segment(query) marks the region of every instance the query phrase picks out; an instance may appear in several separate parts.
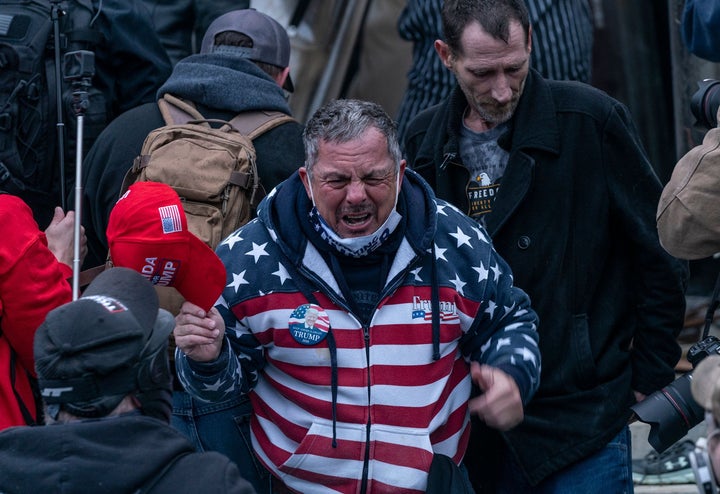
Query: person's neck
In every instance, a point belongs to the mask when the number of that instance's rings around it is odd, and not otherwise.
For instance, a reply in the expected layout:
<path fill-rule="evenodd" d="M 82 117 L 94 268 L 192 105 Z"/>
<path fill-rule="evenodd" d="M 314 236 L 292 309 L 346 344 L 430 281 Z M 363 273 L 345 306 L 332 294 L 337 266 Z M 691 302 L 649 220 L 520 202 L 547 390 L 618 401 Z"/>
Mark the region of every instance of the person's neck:
<path fill-rule="evenodd" d="M 470 130 L 477 133 L 485 132 L 497 126 L 497 124 L 488 122 L 481 117 L 477 112 L 473 111 L 471 107 L 467 106 L 463 114 L 463 122 L 466 127 Z"/>

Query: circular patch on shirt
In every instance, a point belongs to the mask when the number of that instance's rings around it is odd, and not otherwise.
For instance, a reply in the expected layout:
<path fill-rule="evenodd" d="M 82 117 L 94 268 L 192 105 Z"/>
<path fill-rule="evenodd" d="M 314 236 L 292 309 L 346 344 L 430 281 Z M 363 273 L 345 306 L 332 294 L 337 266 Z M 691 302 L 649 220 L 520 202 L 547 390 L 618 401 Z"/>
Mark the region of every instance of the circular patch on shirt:
<path fill-rule="evenodd" d="M 330 328 L 329 317 L 323 308 L 317 305 L 311 304 L 304 304 L 295 309 L 292 313 L 289 320 L 289 330 L 294 340 L 303 345 L 309 346 L 318 344 L 326 338 Z"/>

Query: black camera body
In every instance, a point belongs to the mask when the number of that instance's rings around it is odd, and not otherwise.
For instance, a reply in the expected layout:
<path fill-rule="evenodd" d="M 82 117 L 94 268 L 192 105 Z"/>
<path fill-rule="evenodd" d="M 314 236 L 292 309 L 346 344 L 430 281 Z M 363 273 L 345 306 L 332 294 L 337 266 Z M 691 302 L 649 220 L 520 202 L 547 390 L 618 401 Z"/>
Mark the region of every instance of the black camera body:
<path fill-rule="evenodd" d="M 75 50 L 64 55 L 63 64 L 63 77 L 65 81 L 72 82 L 81 81 L 92 78 L 95 72 L 95 66 L 94 53 L 86 50 Z"/>
<path fill-rule="evenodd" d="M 687 373 L 677 379 L 664 388 L 653 393 L 631 407 L 640 421 L 647 423 L 651 426 L 647 441 L 659 454 L 687 434 L 690 429 L 701 422 L 704 418 L 704 410 L 692 397 L 691 387 L 692 373 Z M 694 368 L 706 357 L 713 354 L 720 355 L 720 338 L 710 335 L 693 345 L 687 352 L 687 358 Z"/>
<path fill-rule="evenodd" d="M 706 79 L 697 83 L 699 88 L 691 99 L 691 110 L 697 121 L 696 125 L 709 129 L 717 127 L 718 123 L 717 118 L 717 113 L 720 106 L 720 80 Z"/>
<path fill-rule="evenodd" d="M 687 359 L 692 365 L 693 369 L 706 357 L 712 354 L 720 355 L 720 339 L 711 335 L 693 345 L 687 352 Z"/>

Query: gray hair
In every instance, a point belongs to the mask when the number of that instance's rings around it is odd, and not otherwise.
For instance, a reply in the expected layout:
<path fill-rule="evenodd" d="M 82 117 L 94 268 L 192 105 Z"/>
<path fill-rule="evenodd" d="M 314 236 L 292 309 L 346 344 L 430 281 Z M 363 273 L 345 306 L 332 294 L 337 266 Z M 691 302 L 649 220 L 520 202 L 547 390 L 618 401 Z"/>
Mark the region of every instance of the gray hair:
<path fill-rule="evenodd" d="M 305 166 L 309 175 L 312 176 L 312 169 L 318 158 L 319 142 L 345 143 L 356 139 L 373 127 L 386 137 L 388 152 L 395 165 L 395 172 L 399 172 L 402 156 L 398 140 L 396 124 L 380 105 L 372 102 L 350 99 L 337 99 L 329 102 L 317 110 L 306 124 L 303 135 L 305 150 Z"/>

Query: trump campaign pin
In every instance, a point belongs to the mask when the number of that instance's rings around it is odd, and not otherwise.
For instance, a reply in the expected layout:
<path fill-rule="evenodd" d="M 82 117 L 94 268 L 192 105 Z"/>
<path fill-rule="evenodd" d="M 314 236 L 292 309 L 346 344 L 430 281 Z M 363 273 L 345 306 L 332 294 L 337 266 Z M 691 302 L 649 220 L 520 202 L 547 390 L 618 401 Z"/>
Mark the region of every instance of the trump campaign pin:
<path fill-rule="evenodd" d="M 305 304 L 296 308 L 292 313 L 289 320 L 289 329 L 292 336 L 295 341 L 303 345 L 309 346 L 318 344 L 326 338 L 330 328 L 329 317 L 323 308 L 314 304 Z"/>

